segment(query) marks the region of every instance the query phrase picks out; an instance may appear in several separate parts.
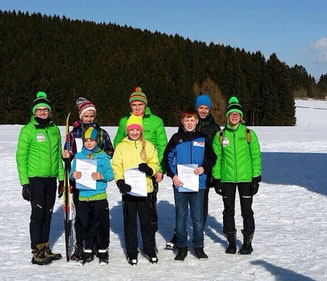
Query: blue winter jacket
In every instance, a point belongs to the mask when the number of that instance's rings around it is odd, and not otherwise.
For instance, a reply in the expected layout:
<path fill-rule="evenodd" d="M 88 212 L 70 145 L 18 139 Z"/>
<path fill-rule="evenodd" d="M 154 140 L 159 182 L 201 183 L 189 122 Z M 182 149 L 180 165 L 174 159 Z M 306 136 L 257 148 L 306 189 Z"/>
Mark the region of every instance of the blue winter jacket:
<path fill-rule="evenodd" d="M 177 164 L 196 164 L 200 167 L 204 167 L 204 173 L 199 176 L 199 189 L 206 189 L 206 180 L 207 174 L 211 169 L 214 163 L 216 158 L 211 146 L 207 144 L 209 144 L 207 136 L 205 134 L 198 132 L 188 132 L 179 130 L 179 132 L 173 135 L 168 144 L 165 151 L 164 156 L 165 163 L 167 170 L 167 175 L 172 178 L 176 175 L 178 175 L 177 168 Z"/>
<path fill-rule="evenodd" d="M 108 155 L 102 150 L 98 148 L 94 151 L 88 151 L 83 145 L 82 151 L 76 154 L 75 154 L 70 173 L 70 179 L 72 174 L 76 169 L 76 159 L 89 159 L 97 161 L 97 172 L 102 174 L 103 178 L 102 180 L 97 180 L 96 185 L 96 190 L 87 190 L 79 189 L 79 197 L 88 198 L 92 201 L 92 197 L 102 199 L 107 198 L 105 197 L 97 196 L 103 193 L 106 194 L 107 182 L 111 181 L 114 177 L 110 162 L 110 156 Z"/>

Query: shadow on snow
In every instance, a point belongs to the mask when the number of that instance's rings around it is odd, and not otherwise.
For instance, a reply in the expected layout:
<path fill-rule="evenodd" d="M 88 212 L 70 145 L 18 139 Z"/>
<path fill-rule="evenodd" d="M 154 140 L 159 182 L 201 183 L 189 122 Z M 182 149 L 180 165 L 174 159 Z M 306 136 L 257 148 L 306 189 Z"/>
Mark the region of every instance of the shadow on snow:
<path fill-rule="evenodd" d="M 264 152 L 262 155 L 262 180 L 266 183 L 289 185 L 296 185 L 301 186 L 309 190 L 327 196 L 327 176 L 326 172 L 327 158 L 327 154 L 319 153 L 292 153 L 270 152 Z"/>
<path fill-rule="evenodd" d="M 280 267 L 274 265 L 268 262 L 261 260 L 255 260 L 249 262 L 253 265 L 260 265 L 263 267 L 273 275 L 275 276 L 275 280 L 282 281 L 311 281 L 315 280 L 308 277 L 290 270 Z"/>

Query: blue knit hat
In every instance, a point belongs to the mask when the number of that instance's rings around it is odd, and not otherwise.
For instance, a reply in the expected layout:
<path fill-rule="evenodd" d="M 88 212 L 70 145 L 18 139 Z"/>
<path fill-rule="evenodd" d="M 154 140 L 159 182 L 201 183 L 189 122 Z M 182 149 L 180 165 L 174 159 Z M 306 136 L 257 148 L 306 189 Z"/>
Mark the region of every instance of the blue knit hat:
<path fill-rule="evenodd" d="M 212 104 L 209 96 L 204 94 L 202 94 L 198 96 L 197 97 L 195 101 L 195 108 L 197 108 L 202 105 L 208 106 L 210 110 L 212 105 Z"/>

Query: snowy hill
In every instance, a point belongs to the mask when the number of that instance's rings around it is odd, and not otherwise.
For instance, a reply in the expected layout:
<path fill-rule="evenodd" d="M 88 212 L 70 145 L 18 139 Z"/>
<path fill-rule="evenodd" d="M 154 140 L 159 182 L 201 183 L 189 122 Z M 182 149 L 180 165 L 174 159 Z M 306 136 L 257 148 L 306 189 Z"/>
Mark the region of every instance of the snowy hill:
<path fill-rule="evenodd" d="M 166 280 L 294 280 L 298 281 L 311 280 L 327 280 L 327 257 L 325 247 L 327 243 L 327 175 L 326 171 L 327 161 L 327 101 L 297 100 L 296 105 L 297 126 L 291 127 L 253 127 L 258 135 L 262 151 L 263 171 L 263 179 L 258 193 L 254 199 L 254 208 L 256 223 L 256 230 L 253 242 L 254 252 L 250 256 L 228 255 L 224 253 L 227 243 L 222 233 L 222 214 L 223 206 L 221 197 L 211 190 L 208 221 L 205 230 L 205 249 L 210 258 L 206 261 L 198 261 L 191 252 L 183 263 L 173 263 L 174 253 L 163 249 L 174 228 L 174 204 L 171 180 L 166 177 L 160 187 L 158 198 L 159 230 L 157 237 L 159 264 L 151 265 L 141 254 L 139 258 L 139 263 L 135 268 L 128 265 L 124 256 L 121 196 L 113 183 L 109 184 L 107 192 L 109 200 L 111 225 L 110 261 L 108 266 L 100 267 L 96 261 L 81 267 L 72 262 L 67 263 L 64 259 L 47 266 L 35 266 L 30 263 L 31 257 L 29 241 L 29 227 L 30 205 L 21 198 L 21 189 L 17 178 L 15 154 L 20 125 L 1 125 L 0 147 L 1 165 L 0 176 L 2 183 L 0 205 L 0 280 Z M 54 210 L 50 240 L 54 251 L 64 253 L 63 218 L 61 207 L 61 200 L 57 200 Z M 238 232 L 238 248 L 242 241 L 241 233 L 242 224 L 238 202 L 237 201 L 236 221 Z M 117 127 L 106 127 L 112 139 L 116 132 Z M 169 138 L 177 128 L 166 128 Z"/>

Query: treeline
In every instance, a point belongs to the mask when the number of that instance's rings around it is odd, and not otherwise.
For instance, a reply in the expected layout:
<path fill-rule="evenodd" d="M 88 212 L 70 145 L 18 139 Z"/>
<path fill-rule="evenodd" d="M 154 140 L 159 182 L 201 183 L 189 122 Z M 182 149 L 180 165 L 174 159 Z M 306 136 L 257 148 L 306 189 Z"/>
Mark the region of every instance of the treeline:
<path fill-rule="evenodd" d="M 220 124 L 225 124 L 224 116 L 226 101 L 230 96 L 237 95 L 244 108 L 244 117 L 248 125 L 295 125 L 295 117 L 294 96 L 322 98 L 327 95 L 327 74 L 322 76 L 317 84 L 302 66 L 289 67 L 273 54 L 267 59 L 259 52 L 251 53 L 241 49 L 189 40 L 177 35 L 170 35 L 113 24 L 98 24 L 86 21 L 72 20 L 62 17 L 16 12 L 0 11 L 0 111 L 0 123 L 25 123 L 30 117 L 31 104 L 37 91 L 45 91 L 52 102 L 55 123 L 63 125 L 66 112 L 72 112 L 77 119 L 75 100 L 81 95 L 93 101 L 97 107 L 97 121 L 103 125 L 117 125 L 121 116 L 128 113 L 128 97 L 135 86 L 140 86 L 148 96 L 149 104 L 152 111 L 162 117 L 166 126 L 176 126 L 179 121 L 179 111 L 187 106 L 192 106 L 196 95 L 201 92 L 209 94 L 213 101 L 213 115 Z"/>

